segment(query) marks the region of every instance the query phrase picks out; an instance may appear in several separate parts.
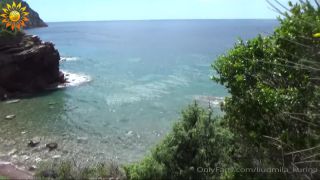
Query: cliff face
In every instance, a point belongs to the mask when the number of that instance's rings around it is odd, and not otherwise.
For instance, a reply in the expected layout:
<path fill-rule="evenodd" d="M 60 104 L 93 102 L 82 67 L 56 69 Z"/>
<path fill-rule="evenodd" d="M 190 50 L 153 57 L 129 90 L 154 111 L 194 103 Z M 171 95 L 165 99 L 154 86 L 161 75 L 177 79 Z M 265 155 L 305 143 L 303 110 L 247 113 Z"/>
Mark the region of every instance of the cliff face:
<path fill-rule="evenodd" d="M 40 18 L 39 14 L 32 9 L 30 7 L 25 1 L 21 1 L 23 6 L 26 6 L 29 13 L 30 13 L 28 17 L 29 17 L 30 21 L 26 23 L 27 28 L 32 28 L 43 27 L 47 27 L 48 25 Z"/>
<path fill-rule="evenodd" d="M 26 35 L 23 33 L 18 33 L 18 35 L 13 35 L 3 33 L 0 37 L 0 100 L 3 100 L 12 97 L 39 92 L 49 88 L 53 88 L 60 84 L 65 82 L 64 75 L 59 70 L 59 62 L 60 58 L 59 53 L 54 47 L 53 43 L 43 42 L 36 36 Z M 37 13 L 31 9 L 25 1 L 17 0 L 16 3 L 22 2 L 22 5 L 27 7 L 30 21 L 27 24 L 27 28 L 46 27 L 47 25 L 42 21 Z M 3 0 L 0 4 L 12 3 L 12 0 Z"/>
<path fill-rule="evenodd" d="M 43 42 L 36 36 L 24 35 L 20 35 L 13 38 L 6 38 L 0 37 L 0 99 L 4 99 L 16 96 L 38 92 L 50 88 L 54 87 L 61 83 L 64 83 L 64 75 L 59 70 L 59 63 L 60 57 L 58 52 L 52 43 Z"/>

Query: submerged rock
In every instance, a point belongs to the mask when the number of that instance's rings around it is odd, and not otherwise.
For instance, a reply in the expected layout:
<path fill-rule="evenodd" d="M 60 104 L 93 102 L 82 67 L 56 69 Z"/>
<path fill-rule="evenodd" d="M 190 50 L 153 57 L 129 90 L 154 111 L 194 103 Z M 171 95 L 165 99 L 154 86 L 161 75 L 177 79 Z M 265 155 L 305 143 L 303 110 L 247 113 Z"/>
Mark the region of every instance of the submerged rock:
<path fill-rule="evenodd" d="M 46 144 L 46 147 L 50 150 L 48 151 L 52 151 L 58 148 L 58 144 L 56 143 L 48 143 L 50 144 Z"/>
<path fill-rule="evenodd" d="M 120 122 L 123 123 L 127 123 L 131 120 L 128 118 L 122 118 L 118 121 Z"/>
<path fill-rule="evenodd" d="M 8 115 L 4 118 L 7 120 L 11 120 L 15 118 L 17 116 L 15 115 Z"/>
<path fill-rule="evenodd" d="M 37 168 L 37 166 L 33 165 L 29 167 L 28 170 L 31 171 L 35 171 Z"/>
<path fill-rule="evenodd" d="M 31 147 L 35 147 L 40 144 L 41 139 L 39 137 L 35 137 L 29 141 L 28 146 Z"/>
<path fill-rule="evenodd" d="M 47 178 L 51 178 L 56 179 L 58 176 L 57 172 L 56 172 L 53 170 L 45 170 L 40 173 L 42 177 Z"/>

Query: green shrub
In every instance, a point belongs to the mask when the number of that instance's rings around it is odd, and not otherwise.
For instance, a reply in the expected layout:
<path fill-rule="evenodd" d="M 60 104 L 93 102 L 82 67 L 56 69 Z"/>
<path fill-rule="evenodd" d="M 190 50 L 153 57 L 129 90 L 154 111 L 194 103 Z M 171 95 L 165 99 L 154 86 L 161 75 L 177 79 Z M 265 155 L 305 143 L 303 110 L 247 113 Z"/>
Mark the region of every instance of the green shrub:
<path fill-rule="evenodd" d="M 296 4 L 289 3 L 290 11 L 283 13 L 283 17 L 280 21 L 280 25 L 272 35 L 266 37 L 260 36 L 246 42 L 241 41 L 225 55 L 220 57 L 213 66 L 219 75 L 213 79 L 227 87 L 231 96 L 226 99 L 223 108 L 225 112 L 224 120 L 226 124 L 234 134 L 238 134 L 237 143 L 239 147 L 238 152 L 243 155 L 239 160 L 242 167 L 258 167 L 262 168 L 281 167 L 287 168 L 291 171 L 295 168 L 319 168 L 319 158 L 320 126 L 319 106 L 320 98 L 319 94 L 320 50 L 320 40 L 312 35 L 320 31 L 320 11 L 319 6 L 314 6 L 308 1 Z M 307 177 L 312 178 L 319 177 L 319 173 L 299 173 L 286 172 L 277 174 L 279 178 L 298 178 Z M 264 178 L 271 174 L 260 173 L 258 177 Z"/>
<path fill-rule="evenodd" d="M 127 178 L 132 179 L 202 179 L 228 177 L 232 177 L 232 174 L 217 172 L 203 173 L 202 169 L 207 168 L 211 168 L 213 169 L 217 167 L 222 168 L 228 167 L 232 165 L 231 159 L 233 151 L 233 135 L 226 129 L 221 127 L 219 118 L 212 117 L 212 113 L 201 108 L 196 103 L 188 107 L 182 114 L 182 119 L 174 125 L 173 130 L 152 152 L 152 154 L 139 163 L 127 166 L 126 168 Z"/>

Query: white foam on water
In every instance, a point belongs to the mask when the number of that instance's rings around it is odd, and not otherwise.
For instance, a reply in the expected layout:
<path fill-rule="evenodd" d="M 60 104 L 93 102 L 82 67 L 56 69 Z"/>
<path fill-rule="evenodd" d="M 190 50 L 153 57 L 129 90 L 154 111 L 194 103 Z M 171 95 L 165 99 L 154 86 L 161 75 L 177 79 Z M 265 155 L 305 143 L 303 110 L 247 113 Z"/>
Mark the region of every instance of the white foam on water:
<path fill-rule="evenodd" d="M 183 78 L 183 76 L 174 75 L 170 75 L 169 77 L 170 78 L 164 81 L 164 82 L 168 83 L 174 86 L 187 86 L 189 83 L 187 79 Z"/>
<path fill-rule="evenodd" d="M 193 99 L 201 105 L 206 106 L 208 106 L 210 103 L 210 106 L 216 107 L 220 107 L 219 106 L 223 101 L 224 103 L 224 97 L 207 96 L 199 95 L 195 95 Z"/>
<path fill-rule="evenodd" d="M 60 61 L 75 61 L 79 60 L 79 57 L 62 57 L 61 56 Z"/>
<path fill-rule="evenodd" d="M 120 105 L 124 103 L 132 103 L 137 102 L 142 100 L 142 98 L 136 95 L 134 95 L 127 93 L 121 93 L 123 94 L 118 94 L 110 95 L 105 98 L 106 103 L 109 105 Z"/>
<path fill-rule="evenodd" d="M 169 75 L 168 77 L 162 80 L 153 82 L 147 82 L 128 86 L 123 89 L 125 92 L 113 94 L 106 97 L 105 100 L 108 105 L 120 105 L 124 103 L 131 103 L 140 101 L 145 100 L 150 100 L 155 98 L 159 98 L 164 95 L 169 94 L 170 94 L 170 92 L 169 88 L 171 88 L 180 86 L 186 86 L 189 84 L 188 80 L 178 75 Z M 146 79 L 150 80 L 150 77 Z"/>
<path fill-rule="evenodd" d="M 58 88 L 63 88 L 67 87 L 78 86 L 89 82 L 92 81 L 91 77 L 87 75 L 81 74 L 72 73 L 64 71 L 62 71 L 65 76 L 67 82 L 64 84 L 59 85 Z"/>

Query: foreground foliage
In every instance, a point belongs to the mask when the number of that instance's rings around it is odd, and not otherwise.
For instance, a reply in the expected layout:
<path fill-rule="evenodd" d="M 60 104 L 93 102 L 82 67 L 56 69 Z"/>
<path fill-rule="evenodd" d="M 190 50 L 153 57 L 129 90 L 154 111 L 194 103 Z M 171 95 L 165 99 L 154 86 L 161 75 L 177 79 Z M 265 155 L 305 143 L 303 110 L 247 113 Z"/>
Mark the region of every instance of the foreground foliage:
<path fill-rule="evenodd" d="M 190 106 L 182 114 L 182 119 L 174 125 L 173 131 L 153 150 L 151 154 L 140 163 L 131 165 L 126 167 L 127 177 L 131 179 L 202 179 L 228 177 L 230 178 L 234 175 L 232 173 L 216 172 L 203 172 L 211 168 L 213 169 L 217 167 L 221 169 L 227 167 L 232 166 L 230 159 L 232 157 L 233 149 L 233 136 L 226 128 L 221 128 L 219 119 L 212 117 L 211 111 L 207 111 L 195 104 Z"/>
<path fill-rule="evenodd" d="M 268 176 L 282 178 L 320 178 L 320 156 L 320 115 L 320 93 L 319 89 L 320 77 L 320 39 L 315 36 L 320 30 L 320 7 L 309 2 L 303 2 L 298 4 L 289 3 L 290 10 L 282 14 L 284 18 L 280 20 L 280 27 L 276 29 L 274 33 L 266 37 L 260 36 L 246 42 L 241 41 L 225 55 L 220 57 L 213 66 L 219 75 L 213 79 L 227 87 L 232 97 L 226 98 L 223 108 L 226 114 L 224 118 L 226 125 L 234 133 L 238 134 L 238 153 L 242 155 L 237 161 L 244 167 L 278 168 L 283 167 L 290 171 L 276 174 L 278 175 L 259 173 L 253 176 L 262 178 Z M 239 174 L 239 176 L 247 176 L 248 174 Z"/>

